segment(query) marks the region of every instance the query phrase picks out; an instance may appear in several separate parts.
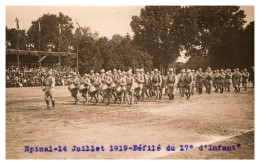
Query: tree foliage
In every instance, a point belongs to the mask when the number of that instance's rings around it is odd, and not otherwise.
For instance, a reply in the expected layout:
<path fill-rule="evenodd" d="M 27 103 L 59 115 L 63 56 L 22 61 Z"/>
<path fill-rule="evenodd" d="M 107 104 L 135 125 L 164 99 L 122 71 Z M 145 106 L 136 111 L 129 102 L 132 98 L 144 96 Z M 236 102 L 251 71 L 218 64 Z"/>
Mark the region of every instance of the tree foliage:
<path fill-rule="evenodd" d="M 142 9 L 139 16 L 133 16 L 130 24 L 134 34 L 134 38 L 133 43 L 137 45 L 142 49 L 147 50 L 147 52 L 153 56 L 153 64 L 157 67 L 162 64 L 166 67 L 177 59 L 184 52 L 185 56 L 191 57 L 190 60 L 196 59 L 200 61 L 206 59 L 208 59 L 208 65 L 213 67 L 242 66 L 238 59 L 243 59 L 247 57 L 251 60 L 250 64 L 252 64 L 254 55 L 253 52 L 253 25 L 250 25 L 252 33 L 247 35 L 244 28 L 245 20 L 245 16 L 244 11 L 237 6 L 191 6 L 187 7 L 173 6 L 147 6 Z M 241 45 L 244 45 L 245 50 L 241 52 Z M 247 41 L 242 41 L 243 37 L 247 37 Z M 200 58 L 196 56 L 206 57 L 204 58 Z"/>

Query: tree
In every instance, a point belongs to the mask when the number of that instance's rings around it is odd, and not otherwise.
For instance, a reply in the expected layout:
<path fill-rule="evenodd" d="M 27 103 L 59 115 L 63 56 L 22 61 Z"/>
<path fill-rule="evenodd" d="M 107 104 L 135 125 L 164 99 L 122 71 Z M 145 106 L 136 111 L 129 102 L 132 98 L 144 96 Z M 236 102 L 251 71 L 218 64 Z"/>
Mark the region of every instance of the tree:
<path fill-rule="evenodd" d="M 28 38 L 26 34 L 26 31 L 24 30 L 20 30 L 19 28 L 19 30 L 12 28 L 10 29 L 6 27 L 6 42 L 10 42 L 10 46 L 7 47 L 10 49 L 16 49 L 17 47 L 17 36 L 18 38 L 18 48 L 22 50 L 26 50 L 26 45 L 28 42 Z"/>
<path fill-rule="evenodd" d="M 72 19 L 68 16 L 60 12 L 58 16 L 54 14 L 43 14 L 43 16 L 38 19 L 34 21 L 32 21 L 32 24 L 28 31 L 29 41 L 35 45 L 36 50 L 39 50 L 39 35 L 40 37 L 40 50 L 47 50 L 47 46 L 50 42 L 51 43 L 56 46 L 55 47 L 54 51 L 59 51 L 59 35 L 60 34 L 61 39 L 60 46 L 61 50 L 60 51 L 64 51 L 67 52 L 70 44 L 73 37 L 72 31 L 73 27 Z M 40 28 L 40 33 L 39 31 Z"/>
<path fill-rule="evenodd" d="M 166 68 L 170 62 L 174 62 L 180 56 L 182 52 L 185 52 L 185 56 L 191 57 L 202 56 L 208 59 L 208 65 L 215 67 L 225 67 L 235 65 L 235 59 L 239 58 L 239 54 L 237 51 L 237 41 L 243 30 L 245 14 L 238 6 L 191 6 L 187 7 L 169 6 L 147 6 L 141 10 L 140 16 L 133 16 L 130 24 L 134 34 L 134 43 L 142 49 L 147 50 L 147 52 L 153 56 L 153 64 L 157 67 L 162 63 Z"/>
<path fill-rule="evenodd" d="M 196 35 L 198 35 L 197 31 L 196 19 L 193 19 L 194 16 L 189 12 L 188 8 L 183 8 L 179 6 L 147 6 L 141 10 L 140 16 L 133 16 L 130 24 L 133 31 L 135 35 L 134 38 L 134 43 L 139 46 L 153 56 L 153 63 L 157 68 L 162 64 L 165 68 L 170 63 L 176 60 L 180 56 L 182 51 L 185 50 L 188 52 L 196 47 Z"/>

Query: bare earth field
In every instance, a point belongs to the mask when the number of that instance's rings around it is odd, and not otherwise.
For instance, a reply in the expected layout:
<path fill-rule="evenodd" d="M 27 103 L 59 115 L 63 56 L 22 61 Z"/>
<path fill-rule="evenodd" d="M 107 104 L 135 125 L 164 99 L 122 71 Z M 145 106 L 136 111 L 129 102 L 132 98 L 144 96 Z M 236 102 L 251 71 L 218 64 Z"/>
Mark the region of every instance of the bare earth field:
<path fill-rule="evenodd" d="M 102 103 L 98 105 L 94 105 L 90 103 L 83 105 L 83 98 L 79 97 L 80 101 L 77 105 L 73 105 L 73 99 L 66 87 L 55 87 L 56 110 L 46 110 L 43 92 L 38 86 L 33 88 L 6 88 L 6 158 L 9 159 L 254 159 L 254 91 L 251 87 L 246 91 L 241 90 L 241 93 L 234 93 L 232 88 L 231 93 L 217 94 L 213 92 L 210 96 L 204 92 L 201 96 L 196 93 L 189 101 L 182 97 L 177 93 L 174 101 L 170 101 L 165 95 L 162 100 L 154 101 L 154 99 L 147 100 L 131 107 L 125 105 L 112 104 L 108 106 Z M 153 145 L 157 148 L 160 143 L 161 151 L 146 151 L 134 151 L 130 150 L 124 151 L 110 152 L 110 145 L 128 145 L 128 147 L 141 144 L 144 145 Z M 25 146 L 34 147 L 50 147 L 67 146 L 67 152 L 34 152 L 32 153 L 24 152 Z M 239 143 L 240 147 L 233 151 L 208 151 L 206 148 L 202 151 L 198 150 L 201 145 L 228 146 L 237 146 Z M 104 146 L 105 151 L 85 152 L 71 152 L 74 145 L 79 146 L 92 145 L 96 147 Z M 193 149 L 189 149 L 186 151 L 180 151 L 180 145 L 187 145 L 193 145 Z M 165 151 L 168 145 L 175 146 L 176 151 Z"/>

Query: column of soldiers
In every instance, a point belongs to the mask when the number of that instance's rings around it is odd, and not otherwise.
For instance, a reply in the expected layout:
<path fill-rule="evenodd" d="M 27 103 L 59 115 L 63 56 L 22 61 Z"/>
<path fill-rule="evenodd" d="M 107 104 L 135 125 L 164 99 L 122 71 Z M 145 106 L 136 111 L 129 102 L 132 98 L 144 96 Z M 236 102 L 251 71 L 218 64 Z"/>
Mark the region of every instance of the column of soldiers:
<path fill-rule="evenodd" d="M 74 99 L 74 104 L 78 104 L 78 94 L 81 93 L 82 97 L 85 98 L 85 103 L 92 101 L 96 104 L 107 101 L 107 105 L 109 105 L 113 99 L 115 103 L 119 103 L 121 104 L 127 101 L 128 105 L 130 106 L 141 101 L 154 97 L 155 101 L 162 98 L 163 92 L 165 89 L 165 94 L 167 94 L 170 100 L 174 100 L 176 90 L 179 90 L 181 97 L 186 97 L 188 100 L 196 91 L 200 94 L 202 94 L 203 88 L 205 86 L 207 94 L 211 94 L 213 87 L 215 92 L 223 94 L 225 89 L 230 94 L 230 87 L 233 85 L 235 92 L 240 92 L 241 83 L 246 91 L 249 75 L 249 74 L 245 68 L 241 73 L 238 68 L 233 70 L 232 73 L 230 69 L 222 70 L 224 69 L 212 71 L 210 66 L 204 73 L 200 67 L 195 73 L 195 70 L 185 69 L 181 70 L 179 74 L 176 75 L 173 68 L 169 68 L 167 75 L 163 75 L 156 69 L 153 71 L 144 73 L 144 69 L 136 69 L 133 74 L 132 68 L 126 72 L 124 71 L 114 69 L 112 73 L 109 69 L 106 73 L 104 69 L 101 69 L 100 73 L 95 73 L 92 69 L 89 74 L 84 74 L 81 78 L 75 73 L 73 73 L 73 79 L 72 83 L 68 88 L 71 93 L 71 95 Z M 46 86 L 44 90 L 46 97 L 46 103 L 49 109 L 49 103 L 48 99 L 51 98 L 54 108 L 54 97 L 53 97 L 55 82 L 55 78 L 48 71 L 48 77 L 46 80 Z"/>

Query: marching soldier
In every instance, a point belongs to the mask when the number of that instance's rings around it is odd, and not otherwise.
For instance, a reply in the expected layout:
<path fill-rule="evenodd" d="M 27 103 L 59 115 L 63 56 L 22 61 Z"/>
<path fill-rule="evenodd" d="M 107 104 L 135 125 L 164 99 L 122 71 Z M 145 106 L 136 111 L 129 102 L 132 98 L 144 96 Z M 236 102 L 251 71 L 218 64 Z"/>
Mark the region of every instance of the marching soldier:
<path fill-rule="evenodd" d="M 72 84 L 76 87 L 72 89 L 71 90 L 71 94 L 74 99 L 75 97 L 75 101 L 74 104 L 77 104 L 78 100 L 79 101 L 77 97 L 78 91 L 78 87 L 80 84 L 80 80 L 75 72 L 74 74 L 73 72 L 73 77 Z"/>
<path fill-rule="evenodd" d="M 241 74 L 239 71 L 239 69 L 238 67 L 235 71 L 234 76 L 234 82 L 235 92 L 240 92 L 240 84 L 242 75 Z"/>
<path fill-rule="evenodd" d="M 216 85 L 215 84 L 216 88 L 215 86 L 215 92 L 218 93 L 219 87 L 219 81 L 220 77 L 219 70 L 216 70 L 214 77 L 214 81 Z"/>
<path fill-rule="evenodd" d="M 193 69 L 191 70 L 192 80 L 191 93 L 193 96 L 195 89 L 196 81 L 196 77 L 195 70 Z"/>
<path fill-rule="evenodd" d="M 111 100 L 112 94 L 112 90 L 114 86 L 112 85 L 114 84 L 113 79 L 110 72 L 106 72 L 106 76 L 105 83 L 106 83 L 108 87 L 107 92 L 108 101 L 107 105 L 109 105 Z"/>
<path fill-rule="evenodd" d="M 137 97 L 138 95 L 137 103 L 141 98 L 142 92 L 144 84 L 144 78 L 142 74 L 140 72 L 141 69 L 139 70 L 140 69 L 136 69 L 136 72 L 135 79 L 137 83 L 139 88 L 137 92 Z"/>
<path fill-rule="evenodd" d="M 190 72 L 192 71 L 189 69 L 188 68 L 186 75 L 184 76 L 184 80 L 185 84 L 184 82 L 185 88 L 185 94 L 188 100 L 190 98 L 191 90 L 192 80 L 192 76 Z"/>
<path fill-rule="evenodd" d="M 220 93 L 223 94 L 224 88 L 224 84 L 226 75 L 225 74 L 223 69 L 220 70 L 219 79 L 219 83 Z"/>
<path fill-rule="evenodd" d="M 133 105 L 134 101 L 134 83 L 135 81 L 133 76 L 132 78 L 132 73 L 133 72 L 129 71 L 125 74 L 127 75 L 126 78 L 126 96 L 128 101 L 128 105 L 131 105 L 129 106 Z"/>
<path fill-rule="evenodd" d="M 98 99 L 97 103 L 101 102 L 100 101 L 100 95 L 102 82 L 101 78 L 100 78 L 98 73 L 95 73 L 95 79 L 93 84 L 94 86 L 97 90 L 97 101 Z"/>
<path fill-rule="evenodd" d="M 173 72 L 173 68 L 170 68 L 169 70 L 169 74 L 167 76 L 165 82 L 166 80 L 167 88 L 167 93 L 170 100 L 174 100 L 175 90 L 175 85 L 176 77 L 174 73 Z"/>
<path fill-rule="evenodd" d="M 183 71 L 182 69 L 178 79 L 178 85 L 179 91 L 182 97 L 184 97 L 185 89 L 185 71 L 183 68 Z"/>
<path fill-rule="evenodd" d="M 207 93 L 210 94 L 211 92 L 212 86 L 213 74 L 210 67 L 208 67 L 207 71 L 205 73 L 205 85 Z"/>
<path fill-rule="evenodd" d="M 152 81 L 153 87 L 155 91 L 156 96 L 155 100 L 157 100 L 160 96 L 160 85 L 162 82 L 161 78 L 158 72 L 158 69 L 155 69 L 154 72 L 154 76 L 153 74 Z"/>
<path fill-rule="evenodd" d="M 54 91 L 55 83 L 55 79 L 52 75 L 52 71 L 48 71 L 47 76 L 46 80 L 45 78 L 45 83 L 46 85 L 44 89 L 43 90 L 45 94 L 45 100 L 47 105 L 47 109 L 50 109 L 49 100 L 50 97 L 52 104 L 52 109 L 55 109 Z"/>
<path fill-rule="evenodd" d="M 230 88 L 232 81 L 232 74 L 230 69 L 227 69 L 226 78 L 227 92 L 230 93 Z"/>
<path fill-rule="evenodd" d="M 203 86 L 204 78 L 203 80 L 204 74 L 205 73 L 203 73 L 201 68 L 199 68 L 197 73 L 196 76 L 196 82 L 197 80 L 199 94 L 202 94 Z"/>
<path fill-rule="evenodd" d="M 120 71 L 119 73 L 119 78 L 116 85 L 117 86 L 116 88 L 116 92 L 117 96 L 120 100 L 120 103 L 121 105 L 124 99 L 126 88 L 126 79 Z"/>
<path fill-rule="evenodd" d="M 243 73 L 242 74 L 242 84 L 244 88 L 245 92 L 247 88 L 247 85 L 249 77 L 249 72 L 248 74 L 247 69 L 244 69 Z"/>
<path fill-rule="evenodd" d="M 95 75 L 93 70 L 91 70 L 90 73 L 89 78 L 91 83 L 93 83 L 95 79 Z"/>

